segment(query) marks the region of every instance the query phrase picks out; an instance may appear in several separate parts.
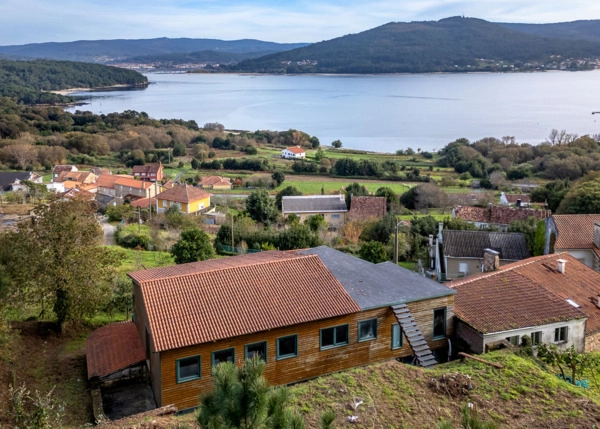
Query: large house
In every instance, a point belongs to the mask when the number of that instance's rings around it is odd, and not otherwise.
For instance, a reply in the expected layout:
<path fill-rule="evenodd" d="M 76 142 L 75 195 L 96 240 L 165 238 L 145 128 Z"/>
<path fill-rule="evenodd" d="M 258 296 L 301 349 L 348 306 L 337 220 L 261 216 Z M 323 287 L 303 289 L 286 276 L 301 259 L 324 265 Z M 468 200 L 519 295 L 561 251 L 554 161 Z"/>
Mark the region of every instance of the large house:
<path fill-rule="evenodd" d="M 452 217 L 462 219 L 467 222 L 472 223 L 481 228 L 495 227 L 500 229 L 506 231 L 511 223 L 515 221 L 524 221 L 532 217 L 537 221 L 543 220 L 551 216 L 551 211 L 544 209 L 535 209 L 518 207 L 502 206 L 494 206 L 490 203 L 487 208 L 483 207 L 463 206 L 458 205 L 452 209 Z"/>
<path fill-rule="evenodd" d="M 456 335 L 467 343 L 475 353 L 483 353 L 489 347 L 502 341 L 520 345 L 522 335 L 530 336 L 534 346 L 542 342 L 555 344 L 562 349 L 573 345 L 578 352 L 600 350 L 600 274 L 576 260 L 566 252 L 526 259 L 483 274 L 452 282 L 450 286 L 457 291 L 455 301 Z"/>
<path fill-rule="evenodd" d="M 291 214 L 298 216 L 301 223 L 302 222 L 312 216 L 319 214 L 323 215 L 324 219 L 332 226 L 339 226 L 344 224 L 346 220 L 347 208 L 344 196 L 341 194 L 337 195 L 324 195 L 302 196 L 282 196 L 282 213 L 284 218 Z"/>
<path fill-rule="evenodd" d="M 30 181 L 34 183 L 41 184 L 42 182 L 42 177 L 32 172 L 0 172 L 0 192 L 16 191 L 25 189 L 27 187 L 21 182 L 26 181 Z"/>
<path fill-rule="evenodd" d="M 146 359 L 157 405 L 175 404 L 180 410 L 198 406 L 200 395 L 212 388 L 211 367 L 218 363 L 228 361 L 241 365 L 244 359 L 256 357 L 266 360 L 265 378 L 273 385 L 283 385 L 366 364 L 400 358 L 413 359 L 425 368 L 436 363 L 434 355 L 443 360 L 452 330 L 454 291 L 434 281 L 390 263 L 373 264 L 326 247 L 291 252 L 270 251 L 140 271 L 129 273 L 134 283 L 135 321 Z M 117 345 L 102 352 L 119 355 Z"/>
<path fill-rule="evenodd" d="M 443 280 L 455 279 L 480 273 L 484 270 L 484 256 L 487 252 L 498 256 L 500 266 L 531 257 L 530 256 L 525 237 L 523 233 L 516 233 L 485 231 L 447 230 L 439 231 L 431 253 L 432 268 L 436 274 L 436 278 Z"/>
<path fill-rule="evenodd" d="M 281 155 L 282 158 L 289 159 L 303 159 L 306 157 L 306 153 L 304 149 L 303 149 L 299 146 L 293 146 L 282 150 Z"/>
<path fill-rule="evenodd" d="M 565 251 L 581 262 L 597 271 L 600 271 L 600 214 L 577 214 L 575 215 L 554 215 L 546 220 L 546 236 L 544 254 L 557 253 Z"/>
<path fill-rule="evenodd" d="M 203 190 L 187 184 L 176 184 L 174 183 L 165 190 L 156 196 L 157 213 L 162 213 L 172 207 L 177 207 L 182 213 L 191 214 L 197 214 L 202 212 L 210 207 L 210 200 L 211 194 Z"/>
<path fill-rule="evenodd" d="M 135 178 L 143 181 L 158 182 L 163 179 L 163 167 L 161 163 L 157 164 L 151 164 L 138 166 L 134 166 L 132 173 Z"/>
<path fill-rule="evenodd" d="M 52 177 L 51 181 L 53 182 L 59 177 L 61 173 L 66 172 L 77 172 L 78 168 L 74 165 L 55 165 L 52 172 Z"/>
<path fill-rule="evenodd" d="M 500 198 L 500 205 L 506 206 L 529 207 L 531 202 L 530 196 L 527 194 L 507 194 L 501 191 Z"/>

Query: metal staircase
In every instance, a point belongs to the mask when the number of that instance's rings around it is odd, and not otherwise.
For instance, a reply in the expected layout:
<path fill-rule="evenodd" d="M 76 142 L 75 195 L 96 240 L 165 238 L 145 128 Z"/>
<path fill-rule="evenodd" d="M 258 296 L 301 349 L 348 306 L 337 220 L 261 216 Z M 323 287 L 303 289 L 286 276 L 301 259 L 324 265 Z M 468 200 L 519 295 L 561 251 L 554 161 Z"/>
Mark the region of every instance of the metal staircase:
<path fill-rule="evenodd" d="M 429 347 L 409 310 L 405 304 L 400 304 L 391 307 L 406 339 L 411 347 L 419 365 L 426 368 L 430 368 L 436 365 L 437 363 Z"/>

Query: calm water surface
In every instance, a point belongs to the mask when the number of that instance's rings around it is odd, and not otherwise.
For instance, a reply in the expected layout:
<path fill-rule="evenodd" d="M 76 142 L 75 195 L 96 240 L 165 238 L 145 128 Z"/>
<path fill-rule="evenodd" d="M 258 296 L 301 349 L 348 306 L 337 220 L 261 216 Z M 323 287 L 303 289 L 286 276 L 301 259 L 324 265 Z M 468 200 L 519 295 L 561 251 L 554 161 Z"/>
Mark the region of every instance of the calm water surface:
<path fill-rule="evenodd" d="M 219 122 L 229 129 L 257 130 L 261 129 L 278 130 L 297 129 L 318 137 L 323 145 L 329 145 L 333 140 L 340 139 L 344 147 L 389 152 L 407 148 L 427 150 L 437 150 L 459 137 L 466 137 L 472 141 L 485 137 L 514 136 L 518 142 L 541 143 L 554 128 L 581 135 L 600 133 L 600 115 L 592 115 L 591 111 L 600 111 L 600 70 L 587 72 L 565 72 L 489 74 L 368 75 L 364 76 L 314 75 L 287 76 L 216 74 L 148 74 L 151 85 L 145 90 L 90 93 L 92 103 L 69 110 L 89 110 L 95 113 L 121 112 L 125 110 L 143 111 L 155 118 L 171 118 L 194 120 L 201 126 L 208 122 Z"/>

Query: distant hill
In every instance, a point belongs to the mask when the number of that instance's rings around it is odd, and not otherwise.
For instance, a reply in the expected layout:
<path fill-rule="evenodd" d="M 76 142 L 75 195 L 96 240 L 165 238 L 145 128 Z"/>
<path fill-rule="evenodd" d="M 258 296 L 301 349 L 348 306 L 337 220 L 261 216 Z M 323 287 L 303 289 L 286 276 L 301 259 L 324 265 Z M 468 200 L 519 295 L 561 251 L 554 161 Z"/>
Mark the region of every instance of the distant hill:
<path fill-rule="evenodd" d="M 185 64 L 209 64 L 213 65 L 220 64 L 232 64 L 246 59 L 259 57 L 275 53 L 280 51 L 256 51 L 241 53 L 216 51 L 212 50 L 198 52 L 140 56 L 130 57 L 124 60 L 116 60 L 111 63 L 115 65 L 129 63 L 153 64 L 159 68 L 168 68 Z"/>
<path fill-rule="evenodd" d="M 574 40 L 585 40 L 595 42 L 600 42 L 600 20 L 577 20 L 579 21 L 545 24 L 530 24 L 508 23 L 497 23 L 505 28 L 533 35 L 544 37 L 551 37 Z"/>
<path fill-rule="evenodd" d="M 227 41 L 215 39 L 167 38 L 125 40 L 121 39 L 111 40 L 80 41 L 59 43 L 55 42 L 8 46 L 0 46 L 0 56 L 15 58 L 38 58 L 106 63 L 117 59 L 122 60 L 133 57 L 211 51 L 239 54 L 255 53 L 259 56 L 269 52 L 279 52 L 305 46 L 307 43 L 295 43 L 283 44 L 250 39 Z"/>
<path fill-rule="evenodd" d="M 556 60 L 556 56 L 563 58 L 573 58 L 600 57 L 600 43 L 537 36 L 509 29 L 502 25 L 472 18 L 453 17 L 436 21 L 401 23 L 391 23 L 366 31 L 259 58 L 242 61 L 231 69 L 237 71 L 283 73 L 402 73 L 497 70 L 516 63 L 518 67 L 525 67 L 526 63 L 536 62 L 542 64 Z M 600 20 L 595 24 L 600 27 Z"/>

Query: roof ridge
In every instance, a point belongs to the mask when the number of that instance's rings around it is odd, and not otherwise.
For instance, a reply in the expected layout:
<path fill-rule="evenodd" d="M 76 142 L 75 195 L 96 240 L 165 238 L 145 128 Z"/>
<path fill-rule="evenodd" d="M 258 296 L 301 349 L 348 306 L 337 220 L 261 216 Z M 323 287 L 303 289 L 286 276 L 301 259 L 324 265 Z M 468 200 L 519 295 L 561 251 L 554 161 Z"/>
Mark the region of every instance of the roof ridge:
<path fill-rule="evenodd" d="M 316 255 L 301 255 L 297 254 L 292 258 L 285 258 L 266 261 L 255 260 L 250 262 L 250 263 L 239 266 L 233 266 L 219 267 L 206 270 L 180 274 L 171 275 L 153 278 L 149 280 L 139 281 L 140 287 L 147 283 L 165 280 L 168 279 L 176 279 L 201 274 L 203 274 L 221 271 L 226 271 L 232 269 L 236 269 L 244 267 L 252 267 L 258 265 L 269 265 L 271 264 L 307 258 L 309 256 L 319 257 Z M 193 263 L 210 261 L 208 260 L 204 261 L 198 261 Z M 163 268 L 168 268 L 166 267 L 160 267 Z M 174 266 L 167 266 L 172 267 Z"/>

